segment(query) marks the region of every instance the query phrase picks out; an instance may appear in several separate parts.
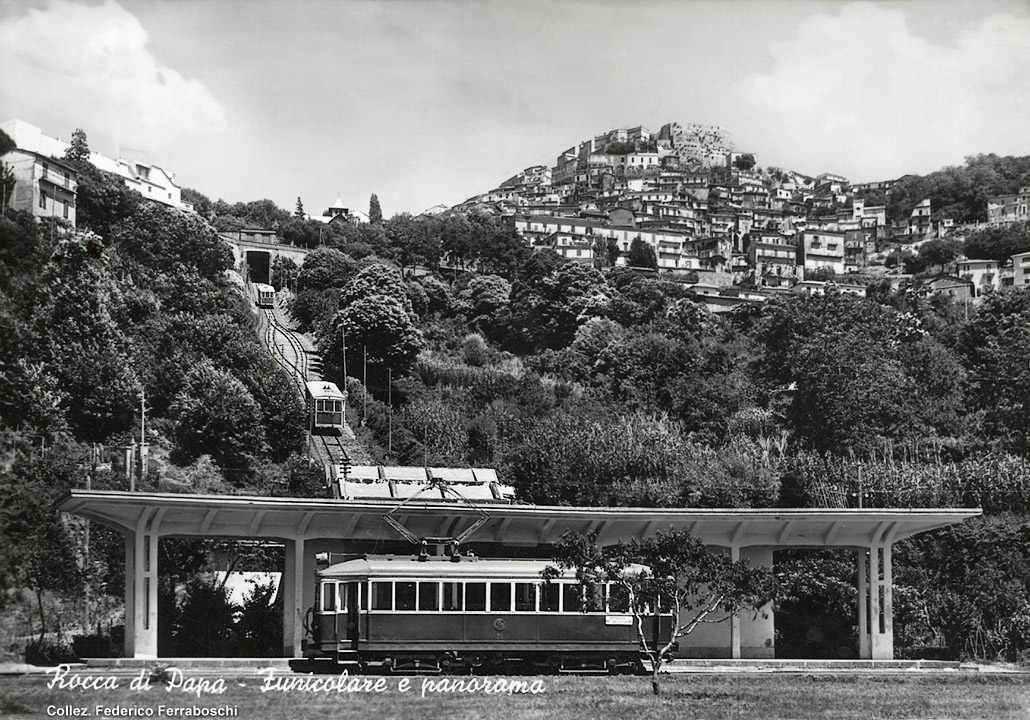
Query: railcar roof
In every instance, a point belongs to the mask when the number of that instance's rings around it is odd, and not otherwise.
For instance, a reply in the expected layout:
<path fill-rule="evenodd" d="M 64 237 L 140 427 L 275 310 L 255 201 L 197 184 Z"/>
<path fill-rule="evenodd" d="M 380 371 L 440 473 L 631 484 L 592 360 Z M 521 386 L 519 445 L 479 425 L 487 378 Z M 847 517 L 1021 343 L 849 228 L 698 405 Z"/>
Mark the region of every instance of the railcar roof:
<path fill-rule="evenodd" d="M 274 288 L 270 285 L 261 283 L 255 283 L 254 285 L 257 290 L 263 292 L 274 292 Z"/>
<path fill-rule="evenodd" d="M 381 555 L 355 558 L 332 565 L 318 572 L 321 577 L 331 579 L 356 578 L 396 578 L 400 577 L 423 578 L 488 579 L 495 578 L 539 580 L 545 567 L 558 565 L 552 560 L 532 559 L 483 559 L 476 557 L 464 557 L 458 562 L 451 561 L 450 557 L 432 556 L 422 562 L 411 556 L 399 556 Z M 630 564 L 626 569 L 627 573 L 634 574 L 646 568 L 642 565 Z M 576 577 L 573 570 L 561 572 L 561 578 L 570 579 Z"/>
<path fill-rule="evenodd" d="M 420 561 L 410 556 L 371 556 L 362 558 L 357 558 L 334 564 L 318 573 L 324 578 L 394 578 L 398 577 L 439 578 L 522 578 L 539 580 L 541 571 L 546 567 L 556 565 L 553 561 L 534 559 L 486 559 L 463 557 L 461 561 L 455 562 L 448 557 L 431 557 L 424 561 Z M 562 575 L 573 577 L 571 571 Z"/>
<path fill-rule="evenodd" d="M 306 382 L 307 391 L 312 397 L 321 398 L 334 398 L 343 399 L 344 396 L 335 383 L 319 380 L 321 381 L 314 381 Z"/>

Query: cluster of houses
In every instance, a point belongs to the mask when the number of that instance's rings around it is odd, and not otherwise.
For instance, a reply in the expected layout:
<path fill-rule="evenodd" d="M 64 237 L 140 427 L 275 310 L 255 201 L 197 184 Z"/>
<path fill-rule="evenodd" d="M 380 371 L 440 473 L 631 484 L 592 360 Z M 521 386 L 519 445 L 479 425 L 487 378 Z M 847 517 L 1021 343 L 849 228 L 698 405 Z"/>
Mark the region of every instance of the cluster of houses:
<path fill-rule="evenodd" d="M 831 277 L 846 291 L 860 292 L 860 287 L 848 285 L 846 276 L 866 272 L 871 265 L 880 265 L 888 251 L 905 244 L 946 236 L 955 229 L 951 219 L 934 219 L 929 198 L 917 204 L 907 219 L 888 223 L 886 206 L 868 204 L 864 199 L 875 191 L 888 195 L 893 181 L 853 184 L 840 174 L 824 173 L 813 178 L 794 171 L 758 168 L 753 154 L 737 152 L 728 133 L 719 127 L 670 123 L 654 133 L 643 127 L 613 130 L 561 152 L 554 166 L 530 166 L 491 191 L 469 199 L 455 209 L 496 213 L 509 217 L 515 230 L 535 248 L 549 248 L 570 260 L 600 266 L 624 264 L 635 239 L 653 249 L 659 272 L 695 278 L 698 292 L 759 298 L 784 289 L 816 291 Z"/>
<path fill-rule="evenodd" d="M 15 182 L 10 197 L 0 198 L 0 206 L 28 212 L 39 218 L 61 218 L 75 228 L 77 200 L 77 173 L 73 166 L 62 160 L 70 144 L 58 138 L 45 135 L 40 128 L 24 121 L 15 119 L 0 123 L 0 129 L 14 141 L 16 148 L 3 156 L 3 162 L 12 172 Z M 155 165 L 140 159 L 112 158 L 92 151 L 89 158 L 94 166 L 121 178 L 125 185 L 150 200 L 171 207 L 193 212 L 192 204 L 183 200 L 180 186 L 176 184 L 174 175 Z"/>

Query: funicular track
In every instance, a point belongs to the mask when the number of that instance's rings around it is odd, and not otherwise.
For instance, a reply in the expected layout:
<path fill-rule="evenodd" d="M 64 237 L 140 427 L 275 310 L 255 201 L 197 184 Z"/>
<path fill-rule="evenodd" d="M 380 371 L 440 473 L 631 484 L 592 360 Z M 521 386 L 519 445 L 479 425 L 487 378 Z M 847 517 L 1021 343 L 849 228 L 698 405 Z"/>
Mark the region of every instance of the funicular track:
<path fill-rule="evenodd" d="M 350 465 L 350 459 L 348 454 L 341 441 L 340 436 L 334 435 L 317 435 L 317 440 L 319 451 L 329 460 L 331 465 Z"/>
<path fill-rule="evenodd" d="M 274 310 L 265 308 L 261 310 L 264 320 L 265 329 L 264 334 L 266 344 L 277 362 L 291 377 L 299 394 L 304 398 L 304 383 L 310 380 L 311 362 L 303 345 L 292 330 L 280 321 Z"/>
<path fill-rule="evenodd" d="M 259 329 L 269 351 L 276 362 L 290 377 L 296 391 L 303 401 L 307 401 L 305 384 L 309 381 L 322 380 L 320 359 L 310 355 L 294 330 L 280 320 L 276 309 L 259 308 Z M 328 471 L 329 466 L 350 465 L 350 457 L 339 435 L 309 435 L 308 449 Z"/>

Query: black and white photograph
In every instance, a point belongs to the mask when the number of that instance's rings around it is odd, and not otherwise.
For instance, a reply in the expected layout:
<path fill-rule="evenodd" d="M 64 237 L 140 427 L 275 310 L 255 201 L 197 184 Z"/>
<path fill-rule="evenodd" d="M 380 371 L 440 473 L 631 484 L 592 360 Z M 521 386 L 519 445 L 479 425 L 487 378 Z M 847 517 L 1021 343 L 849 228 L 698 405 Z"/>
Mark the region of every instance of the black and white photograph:
<path fill-rule="evenodd" d="M 0 0 L 0 718 L 539 719 L 914 720 L 1030 719 L 1030 0 Z"/>

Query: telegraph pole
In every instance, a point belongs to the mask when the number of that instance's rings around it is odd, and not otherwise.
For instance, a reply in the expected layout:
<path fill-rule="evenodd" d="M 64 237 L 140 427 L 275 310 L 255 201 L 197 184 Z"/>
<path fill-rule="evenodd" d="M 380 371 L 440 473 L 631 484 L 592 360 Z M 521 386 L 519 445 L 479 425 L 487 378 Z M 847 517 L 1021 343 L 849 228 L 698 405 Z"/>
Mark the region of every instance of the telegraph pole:
<path fill-rule="evenodd" d="M 363 345 L 363 384 L 364 388 L 363 401 L 362 422 L 364 425 L 367 411 L 367 397 L 368 393 L 367 384 L 367 346 Z"/>
<path fill-rule="evenodd" d="M 141 429 L 140 450 L 140 466 L 139 477 L 142 482 L 147 472 L 148 448 L 145 432 L 146 415 L 145 394 L 145 387 L 141 387 L 140 396 Z"/>
<path fill-rule="evenodd" d="M 345 327 L 341 324 L 341 328 L 342 348 L 343 358 L 342 362 L 343 366 L 343 372 L 344 390 L 346 390 L 347 378 L 347 369 L 346 344 Z"/>

